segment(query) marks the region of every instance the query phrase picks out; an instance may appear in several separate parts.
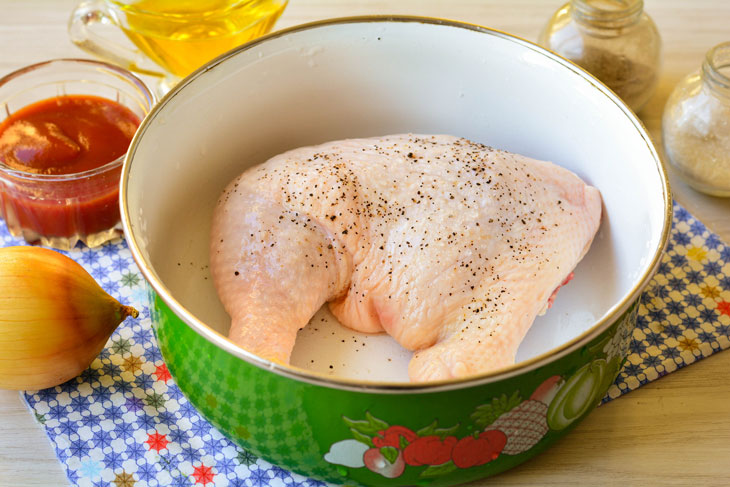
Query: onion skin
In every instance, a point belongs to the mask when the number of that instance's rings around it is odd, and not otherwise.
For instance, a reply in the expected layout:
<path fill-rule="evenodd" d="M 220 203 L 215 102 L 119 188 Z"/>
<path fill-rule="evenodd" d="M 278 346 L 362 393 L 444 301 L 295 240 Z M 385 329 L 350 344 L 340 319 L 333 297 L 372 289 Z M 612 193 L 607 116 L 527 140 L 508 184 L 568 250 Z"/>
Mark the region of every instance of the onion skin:
<path fill-rule="evenodd" d="M 76 377 L 98 356 L 112 332 L 127 316 L 138 317 L 138 312 L 134 308 L 123 305 L 106 293 L 83 267 L 71 259 L 57 252 L 39 247 L 20 246 L 0 248 L 0 389 L 35 390 L 55 386 Z"/>

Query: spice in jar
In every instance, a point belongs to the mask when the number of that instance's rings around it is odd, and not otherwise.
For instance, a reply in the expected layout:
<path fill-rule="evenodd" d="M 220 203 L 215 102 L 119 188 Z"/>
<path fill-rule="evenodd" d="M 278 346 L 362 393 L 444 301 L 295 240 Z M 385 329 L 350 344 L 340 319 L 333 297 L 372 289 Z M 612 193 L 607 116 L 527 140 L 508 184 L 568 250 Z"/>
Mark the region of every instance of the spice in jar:
<path fill-rule="evenodd" d="M 634 111 L 640 110 L 650 98 L 657 84 L 661 50 L 661 40 L 655 25 L 643 9 L 643 0 L 571 0 L 556 12 L 541 33 L 539 43 L 581 66 L 599 79 L 616 93 Z"/>
<path fill-rule="evenodd" d="M 692 187 L 702 192 L 716 196 L 730 197 L 730 41 L 716 46 L 708 52 L 700 70 L 688 75 L 675 87 L 666 104 L 662 122 L 662 132 L 664 149 L 670 163 Z"/>

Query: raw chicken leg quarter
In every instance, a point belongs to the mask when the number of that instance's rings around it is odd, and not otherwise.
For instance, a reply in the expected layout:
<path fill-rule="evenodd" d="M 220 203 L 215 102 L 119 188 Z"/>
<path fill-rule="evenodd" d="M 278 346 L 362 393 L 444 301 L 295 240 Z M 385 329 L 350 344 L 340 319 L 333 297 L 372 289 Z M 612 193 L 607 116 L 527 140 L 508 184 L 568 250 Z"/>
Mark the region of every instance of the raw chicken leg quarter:
<path fill-rule="evenodd" d="M 230 339 L 256 355 L 287 364 L 299 329 L 305 326 L 324 302 L 343 325 L 364 332 L 386 332 L 404 347 L 415 352 L 408 369 L 412 381 L 442 380 L 479 374 L 514 363 L 517 348 L 537 315 L 546 311 L 551 297 L 586 253 L 601 221 L 601 199 L 598 191 L 564 168 L 452 136 L 407 134 L 364 139 L 344 140 L 288 151 L 244 172 L 225 189 L 215 209 L 211 240 L 211 270 L 220 299 L 232 319 Z"/>

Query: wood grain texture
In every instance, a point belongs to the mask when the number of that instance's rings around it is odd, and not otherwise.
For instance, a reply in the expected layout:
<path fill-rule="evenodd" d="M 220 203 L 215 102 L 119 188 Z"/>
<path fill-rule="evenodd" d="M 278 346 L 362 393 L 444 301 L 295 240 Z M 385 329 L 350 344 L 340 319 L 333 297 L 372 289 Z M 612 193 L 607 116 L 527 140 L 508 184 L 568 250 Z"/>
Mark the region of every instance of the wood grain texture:
<path fill-rule="evenodd" d="M 718 354 L 678 371 L 597 409 L 569 435 L 548 451 L 524 465 L 489 480 L 475 482 L 475 486 L 565 486 L 608 485 L 635 486 L 674 485 L 725 486 L 730 484 L 730 352 Z M 496 28 L 534 41 L 548 17 L 562 4 L 560 0 L 292 0 L 276 28 L 280 28 L 324 18 L 372 14 L 403 14 L 450 18 Z M 686 74 L 699 68 L 707 49 L 730 38 L 730 3 L 726 0 L 645 0 L 646 11 L 653 17 L 663 37 L 664 59 L 659 88 L 640 116 L 661 150 L 660 124 L 663 107 L 674 85 Z M 0 8 L 0 76 L 31 63 L 58 57 L 88 57 L 72 45 L 66 36 L 66 22 L 77 0 L 1 0 Z M 60 486 L 68 484 L 43 432 L 26 409 L 16 392 L 0 391 L 0 486 Z M 690 189 L 670 171 L 670 177 L 675 198 L 725 240 L 730 243 L 730 201 L 701 195 Z"/>

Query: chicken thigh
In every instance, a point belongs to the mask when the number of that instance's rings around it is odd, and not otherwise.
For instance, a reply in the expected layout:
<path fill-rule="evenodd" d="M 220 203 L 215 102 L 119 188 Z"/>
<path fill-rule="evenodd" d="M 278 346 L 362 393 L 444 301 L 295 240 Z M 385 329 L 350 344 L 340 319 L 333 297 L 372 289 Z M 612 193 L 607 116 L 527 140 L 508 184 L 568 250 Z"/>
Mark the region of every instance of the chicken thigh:
<path fill-rule="evenodd" d="M 445 380 L 479 374 L 513 364 L 517 348 L 537 315 L 545 311 L 552 293 L 563 283 L 587 251 L 601 221 L 601 199 L 598 191 L 564 168 L 452 136 L 404 134 L 374 138 L 344 140 L 291 150 L 245 171 L 226 187 L 215 208 L 211 237 L 211 271 L 220 299 L 232 319 L 229 338 L 250 352 L 279 363 L 288 363 L 297 333 L 325 302 L 343 325 L 362 332 L 386 332 L 407 349 L 416 351 L 408 367 L 411 381 Z"/>

